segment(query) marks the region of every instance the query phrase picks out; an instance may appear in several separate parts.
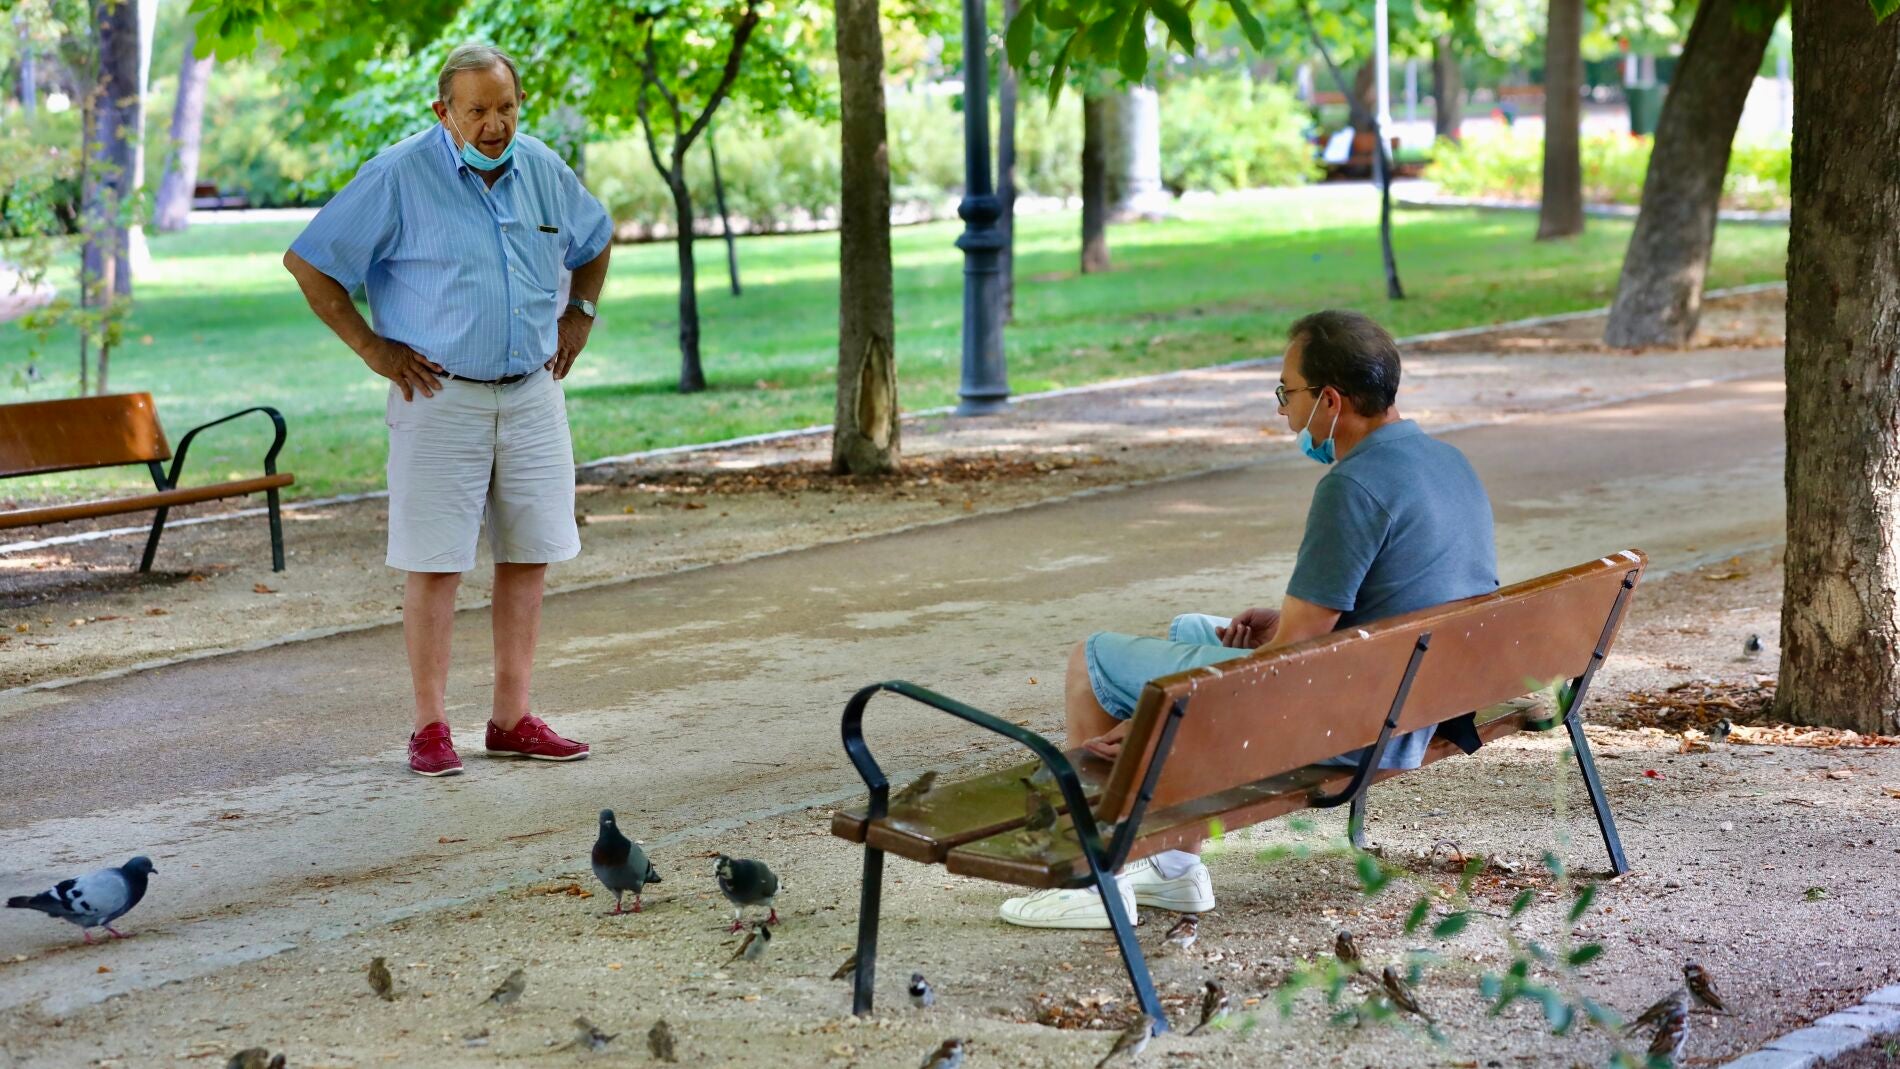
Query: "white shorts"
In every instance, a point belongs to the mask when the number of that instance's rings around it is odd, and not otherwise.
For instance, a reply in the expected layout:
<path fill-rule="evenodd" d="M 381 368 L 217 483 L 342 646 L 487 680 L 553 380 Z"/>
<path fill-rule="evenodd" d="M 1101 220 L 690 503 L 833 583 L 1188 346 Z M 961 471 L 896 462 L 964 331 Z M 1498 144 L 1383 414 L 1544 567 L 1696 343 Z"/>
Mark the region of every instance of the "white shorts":
<path fill-rule="evenodd" d="M 550 372 L 541 369 L 525 379 L 502 387 L 445 379 L 432 398 L 417 393 L 409 402 L 392 382 L 387 401 L 389 517 L 387 565 L 404 571 L 458 573 L 474 568 L 479 534 L 485 523 L 493 556 L 497 563 L 543 564 L 573 559 L 581 549 L 575 519 L 575 465 L 563 391 Z"/>

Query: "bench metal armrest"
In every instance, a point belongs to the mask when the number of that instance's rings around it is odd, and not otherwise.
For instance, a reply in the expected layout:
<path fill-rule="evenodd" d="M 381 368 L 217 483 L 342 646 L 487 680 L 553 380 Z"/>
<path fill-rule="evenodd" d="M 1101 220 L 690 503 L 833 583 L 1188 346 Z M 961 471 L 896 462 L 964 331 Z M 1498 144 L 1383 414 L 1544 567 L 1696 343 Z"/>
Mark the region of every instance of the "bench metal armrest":
<path fill-rule="evenodd" d="M 1417 639 L 1400 684 L 1377 738 L 1361 758 L 1350 782 L 1339 792 L 1330 795 L 1317 791 L 1309 798 L 1309 804 L 1316 808 L 1330 808 L 1353 801 L 1361 796 L 1379 767 L 1431 638 L 1431 632 L 1423 632 Z"/>
<path fill-rule="evenodd" d="M 872 684 L 857 691 L 845 708 L 841 724 L 845 750 L 870 792 L 867 823 L 885 818 L 888 808 L 889 783 L 863 738 L 862 717 L 870 698 L 882 690 L 893 693 L 950 714 L 1016 742 L 1033 752 L 1052 773 L 1084 849 L 1098 857 L 1103 857 L 1096 822 L 1086 800 L 1078 777 L 1066 754 L 1039 734 L 930 690 L 905 681 L 895 680 Z"/>
<path fill-rule="evenodd" d="M 201 431 L 255 412 L 261 412 L 269 417 L 275 428 L 274 439 L 264 458 L 264 475 L 276 474 L 276 460 L 286 440 L 287 432 L 285 420 L 279 411 L 270 406 L 257 406 L 238 411 L 190 429 L 181 440 L 173 457 L 163 490 L 176 488 L 187 452 L 194 437 Z"/>

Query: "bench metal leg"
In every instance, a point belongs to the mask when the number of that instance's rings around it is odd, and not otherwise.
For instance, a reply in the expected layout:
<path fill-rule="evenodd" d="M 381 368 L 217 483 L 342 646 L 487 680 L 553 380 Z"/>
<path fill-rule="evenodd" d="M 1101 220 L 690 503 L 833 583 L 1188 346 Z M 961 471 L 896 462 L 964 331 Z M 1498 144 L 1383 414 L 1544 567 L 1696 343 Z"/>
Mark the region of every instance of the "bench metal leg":
<path fill-rule="evenodd" d="M 857 960 L 853 981 L 853 1015 L 864 1016 L 872 1012 L 884 851 L 867 845 L 865 849 L 864 869 L 861 887 L 860 920 L 857 948 Z"/>
<path fill-rule="evenodd" d="M 1090 867 L 1093 880 L 1102 899 L 1119 949 L 1141 1009 L 1156 1021 L 1154 1035 L 1170 1030 L 1166 1013 L 1159 1002 L 1148 967 L 1135 935 L 1133 920 L 1124 909 L 1116 876 L 1102 869 L 1098 861 L 1085 848 L 1084 853 Z"/>
<path fill-rule="evenodd" d="M 280 505 L 279 489 L 273 488 L 267 491 L 267 497 L 270 533 L 272 549 L 273 571 L 278 572 L 285 570 L 285 564 Z"/>
<path fill-rule="evenodd" d="M 1362 790 L 1350 802 L 1348 821 L 1348 836 L 1351 846 L 1362 851 L 1365 847 L 1364 827 L 1366 815 L 1366 807 L 1365 802 L 1366 792 Z"/>
<path fill-rule="evenodd" d="M 1604 791 L 1579 717 L 1573 715 L 1566 718 L 1566 725 L 1579 767 L 1591 800 L 1597 822 L 1610 858 L 1613 874 L 1621 875 L 1629 871 L 1608 801 Z"/>
<path fill-rule="evenodd" d="M 139 569 L 140 572 L 149 572 L 151 568 L 169 511 L 169 507 L 160 507 L 157 511 L 147 542 Z"/>

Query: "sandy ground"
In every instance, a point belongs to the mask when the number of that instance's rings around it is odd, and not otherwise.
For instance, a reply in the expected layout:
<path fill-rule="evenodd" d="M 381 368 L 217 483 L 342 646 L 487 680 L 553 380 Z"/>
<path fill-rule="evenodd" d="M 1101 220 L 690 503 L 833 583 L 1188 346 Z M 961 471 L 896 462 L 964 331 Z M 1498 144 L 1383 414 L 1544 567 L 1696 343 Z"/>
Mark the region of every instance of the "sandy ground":
<path fill-rule="evenodd" d="M 977 420 L 931 417 L 910 421 L 903 441 L 913 469 L 899 479 L 834 480 L 820 471 L 830 448 L 825 436 L 582 470 L 577 510 L 585 521 L 582 556 L 551 571 L 550 589 L 577 589 L 1000 511 L 1081 493 L 1243 463 L 1293 446 L 1270 397 L 1277 370 L 1256 367 L 1195 372 L 1166 380 L 1027 402 L 1004 415 Z M 0 687 L 28 686 L 399 619 L 402 577 L 383 566 L 386 503 L 375 499 L 286 513 L 287 572 L 271 573 L 263 517 L 168 529 L 151 575 L 136 572 L 143 534 L 0 554 Z M 1402 409 L 1433 429 L 1520 419 L 1780 366 L 1780 294 L 1772 293 L 1711 302 L 1696 349 L 1673 352 L 1589 351 L 1602 330 L 1596 318 L 1437 343 L 1408 352 Z M 461 607 L 484 605 L 492 587 L 485 559 L 462 585 Z M 125 524 L 116 519 L 14 533 L 35 540 Z M 174 510 L 174 519 L 226 511 L 230 503 Z"/>

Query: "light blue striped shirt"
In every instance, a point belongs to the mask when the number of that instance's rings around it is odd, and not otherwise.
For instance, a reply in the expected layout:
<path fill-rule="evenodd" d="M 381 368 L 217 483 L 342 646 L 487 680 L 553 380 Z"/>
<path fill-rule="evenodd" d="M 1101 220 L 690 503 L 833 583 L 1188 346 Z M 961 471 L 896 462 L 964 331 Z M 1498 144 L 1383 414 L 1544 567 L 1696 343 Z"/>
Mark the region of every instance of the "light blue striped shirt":
<path fill-rule="evenodd" d="M 365 285 L 377 334 L 409 346 L 458 376 L 490 380 L 537 370 L 554 355 L 561 269 L 573 270 L 595 259 L 609 243 L 613 229 L 607 213 L 560 157 L 539 140 L 519 133 L 513 157 L 491 189 L 461 160 L 445 127 L 438 124 L 407 138 L 372 158 L 321 210 L 291 246 L 292 251 L 349 290 Z"/>

